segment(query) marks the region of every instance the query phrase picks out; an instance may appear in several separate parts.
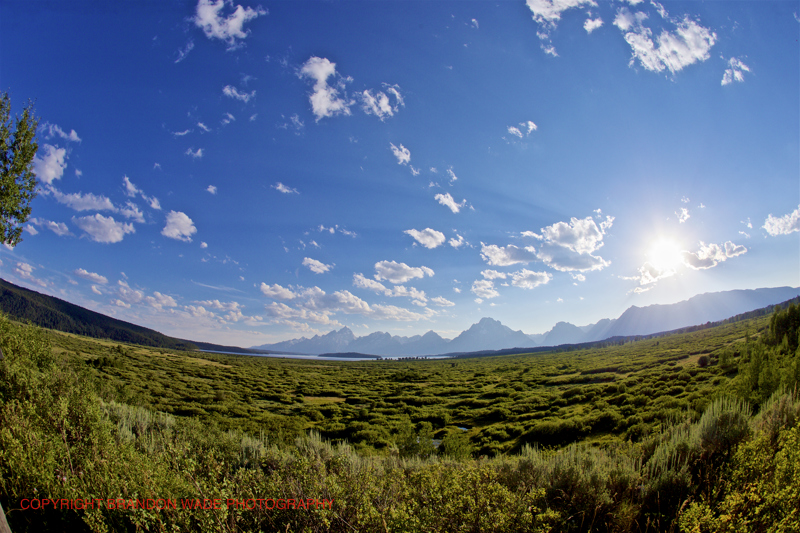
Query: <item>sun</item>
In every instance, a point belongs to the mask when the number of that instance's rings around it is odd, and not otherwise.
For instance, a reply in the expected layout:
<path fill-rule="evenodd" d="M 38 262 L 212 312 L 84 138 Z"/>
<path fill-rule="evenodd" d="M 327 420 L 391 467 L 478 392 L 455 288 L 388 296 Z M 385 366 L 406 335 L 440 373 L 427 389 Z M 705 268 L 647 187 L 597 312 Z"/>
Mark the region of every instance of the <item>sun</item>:
<path fill-rule="evenodd" d="M 660 238 L 652 243 L 647 256 L 648 262 L 662 272 L 671 271 L 675 271 L 682 260 L 682 251 L 681 247 L 676 241 L 666 238 Z"/>

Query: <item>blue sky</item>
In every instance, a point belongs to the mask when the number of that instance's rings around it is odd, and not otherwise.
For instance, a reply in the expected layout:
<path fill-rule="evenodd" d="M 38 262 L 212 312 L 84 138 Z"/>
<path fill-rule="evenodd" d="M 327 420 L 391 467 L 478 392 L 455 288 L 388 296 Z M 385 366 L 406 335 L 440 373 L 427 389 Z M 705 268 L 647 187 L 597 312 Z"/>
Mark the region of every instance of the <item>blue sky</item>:
<path fill-rule="evenodd" d="M 582 325 L 617 316 L 630 306 L 677 302 L 703 292 L 800 284 L 800 2 L 652 2 L 560 0 L 481 2 L 305 2 L 191 1 L 103 3 L 2 0 L 0 4 L 0 89 L 10 92 L 15 113 L 31 98 L 41 119 L 36 167 L 41 187 L 21 242 L 16 248 L 0 247 L 0 275 L 10 281 L 180 338 L 252 346 L 349 327 L 359 336 L 379 330 L 408 336 L 432 330 L 451 338 L 486 315 L 527 333 L 543 333 L 562 320 Z"/>

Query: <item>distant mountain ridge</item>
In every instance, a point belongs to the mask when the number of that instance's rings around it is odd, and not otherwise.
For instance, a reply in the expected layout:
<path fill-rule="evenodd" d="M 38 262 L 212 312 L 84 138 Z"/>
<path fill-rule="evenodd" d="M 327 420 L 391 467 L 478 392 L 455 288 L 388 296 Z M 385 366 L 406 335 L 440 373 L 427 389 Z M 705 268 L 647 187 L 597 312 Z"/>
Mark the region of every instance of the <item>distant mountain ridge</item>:
<path fill-rule="evenodd" d="M 722 320 L 739 314 L 783 302 L 800 295 L 800 288 L 779 287 L 747 290 L 736 290 L 701 294 L 674 304 L 656 304 L 644 307 L 631 306 L 617 319 L 603 319 L 593 324 L 577 326 L 567 322 L 559 322 L 549 331 L 543 334 L 528 335 L 510 328 L 491 318 L 485 317 L 450 341 L 431 331 L 422 336 L 402 337 L 383 332 L 377 332 L 358 338 L 346 327 L 328 334 L 257 346 L 251 349 L 279 351 L 283 350 L 309 354 L 350 352 L 386 356 L 414 356 L 547 346 L 592 342 L 614 337 L 646 335 Z"/>

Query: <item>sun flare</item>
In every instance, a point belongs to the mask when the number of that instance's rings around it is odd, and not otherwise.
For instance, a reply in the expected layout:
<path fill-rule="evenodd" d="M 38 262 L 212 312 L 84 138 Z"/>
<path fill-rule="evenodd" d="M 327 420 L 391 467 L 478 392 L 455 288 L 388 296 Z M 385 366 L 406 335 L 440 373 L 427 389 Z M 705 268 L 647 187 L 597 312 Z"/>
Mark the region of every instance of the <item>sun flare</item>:
<path fill-rule="evenodd" d="M 662 272 L 667 271 L 675 271 L 682 260 L 681 258 L 682 250 L 680 245 L 672 239 L 661 238 L 652 243 L 647 255 L 648 261 Z"/>

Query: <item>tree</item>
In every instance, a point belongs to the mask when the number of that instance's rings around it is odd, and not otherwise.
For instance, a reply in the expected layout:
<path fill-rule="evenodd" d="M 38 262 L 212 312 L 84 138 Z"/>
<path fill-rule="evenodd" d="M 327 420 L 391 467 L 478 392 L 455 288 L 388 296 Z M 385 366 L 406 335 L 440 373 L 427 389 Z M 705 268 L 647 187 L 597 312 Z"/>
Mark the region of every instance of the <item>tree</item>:
<path fill-rule="evenodd" d="M 15 124 L 10 117 L 10 98 L 7 92 L 0 95 L 0 243 L 14 246 L 21 241 L 22 225 L 27 221 L 31 211 L 30 203 L 36 195 L 36 178 L 33 168 L 33 163 L 38 147 L 35 136 L 38 125 L 38 118 L 34 116 L 33 104 L 30 100 L 21 117 L 15 117 Z"/>

